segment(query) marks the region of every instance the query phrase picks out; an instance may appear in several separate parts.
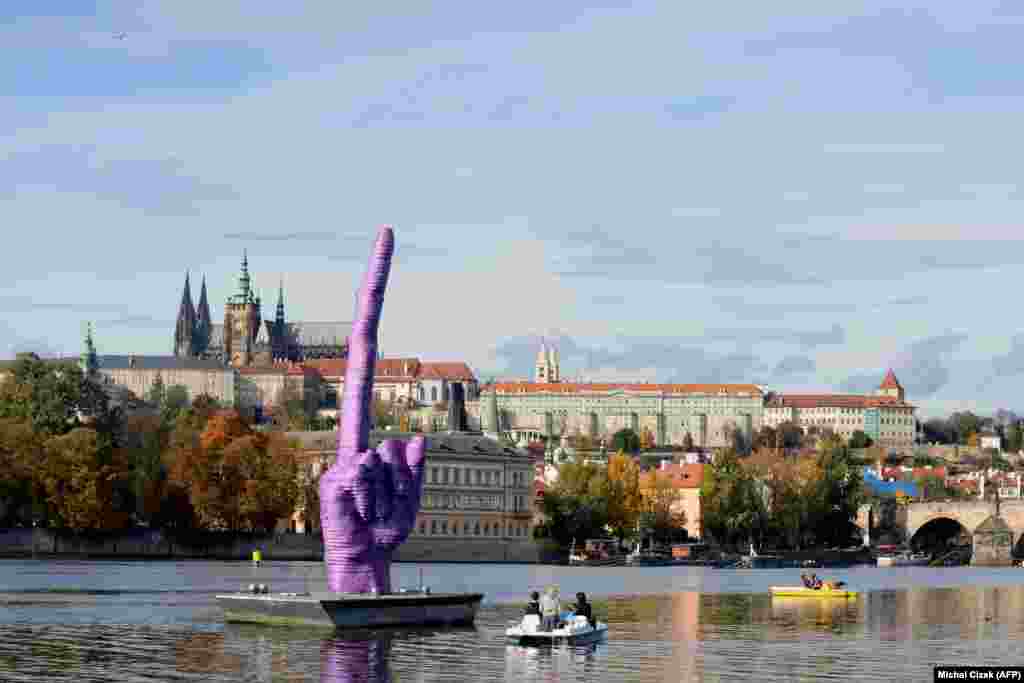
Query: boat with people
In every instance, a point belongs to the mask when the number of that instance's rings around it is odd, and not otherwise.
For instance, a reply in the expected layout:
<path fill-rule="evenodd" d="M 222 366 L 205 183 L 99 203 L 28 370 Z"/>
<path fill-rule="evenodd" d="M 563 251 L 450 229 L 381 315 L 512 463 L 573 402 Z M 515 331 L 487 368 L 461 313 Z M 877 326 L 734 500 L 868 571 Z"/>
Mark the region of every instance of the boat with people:
<path fill-rule="evenodd" d="M 585 644 L 601 640 L 606 636 L 608 628 L 607 623 L 598 623 L 591 625 L 585 617 L 572 615 L 567 612 L 565 620 L 559 628 L 548 631 L 544 631 L 541 627 L 541 619 L 535 615 L 525 615 L 518 626 L 506 629 L 506 636 L 508 640 L 524 645 Z"/>
<path fill-rule="evenodd" d="M 842 581 L 825 581 L 818 578 L 816 574 L 801 573 L 801 586 L 770 586 L 770 594 L 774 597 L 810 597 L 821 598 L 825 597 L 836 598 L 851 598 L 857 596 L 857 592 L 848 589 L 846 583 Z"/>
<path fill-rule="evenodd" d="M 563 611 L 559 601 L 557 587 L 548 587 L 542 597 L 537 591 L 533 592 L 519 624 L 506 629 L 506 640 L 522 645 L 586 644 L 602 640 L 607 633 L 608 628 L 606 623 L 600 623 L 593 615 L 592 605 L 588 603 L 584 593 L 576 593 L 577 602 L 567 611 Z"/>
<path fill-rule="evenodd" d="M 803 586 L 772 586 L 769 590 L 772 597 L 800 597 L 823 598 L 853 598 L 857 596 L 859 592 L 842 588 L 834 589 L 824 588 L 816 589 Z"/>

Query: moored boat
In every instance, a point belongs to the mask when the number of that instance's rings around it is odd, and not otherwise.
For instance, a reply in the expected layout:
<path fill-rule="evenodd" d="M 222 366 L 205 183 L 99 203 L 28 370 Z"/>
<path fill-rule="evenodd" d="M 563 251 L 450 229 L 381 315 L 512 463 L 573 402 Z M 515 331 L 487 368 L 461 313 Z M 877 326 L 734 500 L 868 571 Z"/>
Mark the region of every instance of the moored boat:
<path fill-rule="evenodd" d="M 568 644 L 572 645 L 589 643 L 601 640 L 606 636 L 608 628 L 606 623 L 597 622 L 594 626 L 590 625 L 585 617 L 569 617 L 561 628 L 546 631 L 540 630 L 540 618 L 535 615 L 528 615 L 523 617 L 519 626 L 506 629 L 506 637 L 509 641 L 524 645 L 547 645 Z"/>
<path fill-rule="evenodd" d="M 876 562 L 878 567 L 917 566 L 926 566 L 930 564 L 931 558 L 929 555 L 921 553 L 915 554 L 904 553 L 892 555 L 879 555 Z"/>
<path fill-rule="evenodd" d="M 845 588 L 834 589 L 830 589 L 823 587 L 820 589 L 814 589 L 801 586 L 774 586 L 769 588 L 771 596 L 788 597 L 836 598 L 852 598 L 858 595 L 857 591 L 849 590 Z"/>

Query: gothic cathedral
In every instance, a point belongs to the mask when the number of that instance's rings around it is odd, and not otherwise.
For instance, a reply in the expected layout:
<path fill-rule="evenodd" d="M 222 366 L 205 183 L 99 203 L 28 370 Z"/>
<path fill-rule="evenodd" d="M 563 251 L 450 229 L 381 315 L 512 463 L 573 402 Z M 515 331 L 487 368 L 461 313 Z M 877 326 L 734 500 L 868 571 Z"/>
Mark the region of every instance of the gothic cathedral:
<path fill-rule="evenodd" d="M 255 293 L 249 273 L 247 253 L 243 257 L 237 293 L 228 297 L 225 304 L 223 325 L 212 324 L 207 297 L 206 281 L 203 277 L 198 307 L 193 307 L 189 279 L 187 273 L 175 329 L 173 351 L 175 356 L 216 359 L 236 367 L 263 366 L 282 361 L 300 362 L 311 358 L 344 358 L 347 354 L 347 338 L 352 324 L 344 322 L 287 323 L 285 319 L 283 282 L 280 286 L 274 319 L 263 321 L 260 297 Z"/>

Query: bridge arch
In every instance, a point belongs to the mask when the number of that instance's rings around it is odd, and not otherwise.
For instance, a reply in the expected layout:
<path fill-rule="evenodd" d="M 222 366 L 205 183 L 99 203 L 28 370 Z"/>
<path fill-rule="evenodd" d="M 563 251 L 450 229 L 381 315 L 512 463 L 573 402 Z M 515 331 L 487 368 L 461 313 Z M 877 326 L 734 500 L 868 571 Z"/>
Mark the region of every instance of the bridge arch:
<path fill-rule="evenodd" d="M 947 551 L 957 546 L 973 546 L 973 530 L 967 527 L 957 515 L 945 514 L 930 515 L 915 529 L 908 529 L 907 540 L 913 550 L 930 552 L 934 554 Z"/>

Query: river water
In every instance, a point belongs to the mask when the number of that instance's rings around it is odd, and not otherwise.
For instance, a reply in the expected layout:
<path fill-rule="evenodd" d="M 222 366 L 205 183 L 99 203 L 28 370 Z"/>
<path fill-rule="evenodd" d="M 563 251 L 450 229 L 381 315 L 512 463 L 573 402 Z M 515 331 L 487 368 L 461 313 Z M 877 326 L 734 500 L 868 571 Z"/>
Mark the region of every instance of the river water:
<path fill-rule="evenodd" d="M 140 562 L 0 560 L 0 681 L 258 681 L 275 682 L 571 680 L 576 681 L 888 680 L 931 681 L 934 665 L 1024 664 L 1024 570 L 967 568 L 856 568 L 828 573 L 864 593 L 851 601 L 769 598 L 768 586 L 798 583 L 794 570 L 722 570 L 702 567 L 578 568 L 523 565 L 395 564 L 395 585 L 412 587 L 422 579 L 436 591 L 479 591 L 487 594 L 474 628 L 359 632 L 225 625 L 213 597 L 253 582 L 268 583 L 273 592 L 326 589 L 321 563 L 271 562 L 258 569 L 241 562 Z M 532 649 L 506 645 L 503 629 L 517 618 L 527 591 L 554 584 L 568 597 L 583 590 L 595 601 L 595 613 L 610 624 L 608 642 L 583 648 Z"/>

